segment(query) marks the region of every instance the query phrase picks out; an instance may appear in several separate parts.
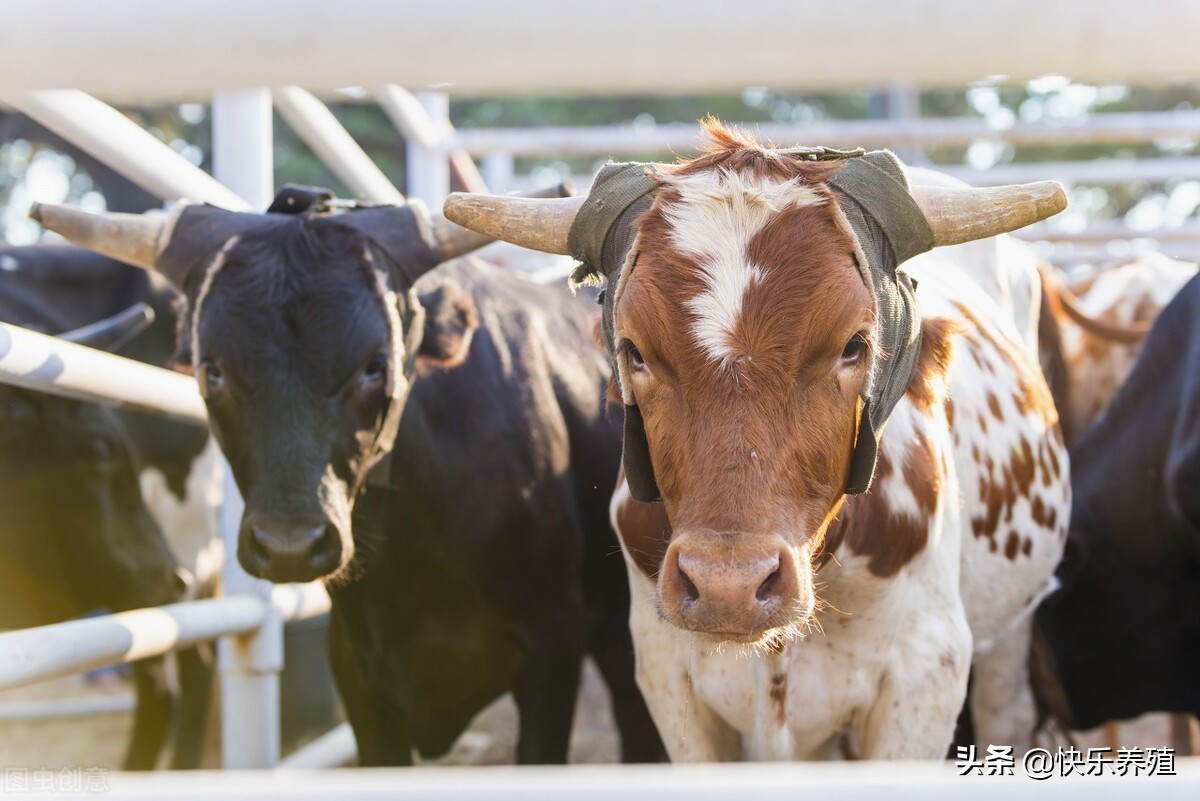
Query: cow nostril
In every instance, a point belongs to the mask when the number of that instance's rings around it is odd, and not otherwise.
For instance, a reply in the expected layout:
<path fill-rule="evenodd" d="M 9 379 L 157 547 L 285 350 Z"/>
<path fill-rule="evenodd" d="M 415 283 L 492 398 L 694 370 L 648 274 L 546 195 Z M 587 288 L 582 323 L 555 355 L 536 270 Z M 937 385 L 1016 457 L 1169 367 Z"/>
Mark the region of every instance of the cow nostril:
<path fill-rule="evenodd" d="M 756 598 L 759 602 L 764 603 L 768 602 L 776 593 L 780 580 L 781 571 L 777 566 L 760 585 L 756 591 Z"/>
<path fill-rule="evenodd" d="M 271 539 L 270 535 L 261 529 L 255 527 L 251 529 L 250 548 L 253 558 L 264 563 L 270 561 L 270 552 L 267 544 Z"/>
<path fill-rule="evenodd" d="M 336 529 L 331 525 L 325 525 L 322 530 L 321 534 L 314 539 L 308 549 L 308 556 L 313 563 L 322 563 L 331 559 L 337 559 L 339 548 L 339 539 Z"/>
<path fill-rule="evenodd" d="M 676 566 L 680 587 L 682 591 L 680 599 L 681 603 L 686 606 L 692 606 L 699 602 L 700 593 L 698 588 L 684 569 L 681 564 L 677 561 Z"/>

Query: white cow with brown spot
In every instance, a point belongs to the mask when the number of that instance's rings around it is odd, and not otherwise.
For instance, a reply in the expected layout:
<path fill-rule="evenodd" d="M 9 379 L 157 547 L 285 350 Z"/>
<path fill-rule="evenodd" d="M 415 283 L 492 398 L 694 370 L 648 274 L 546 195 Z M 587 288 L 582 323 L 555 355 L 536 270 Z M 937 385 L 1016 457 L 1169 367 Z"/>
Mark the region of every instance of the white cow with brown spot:
<path fill-rule="evenodd" d="M 1101 272 L 1083 283 L 1067 286 L 1046 266 L 1043 273 L 1052 320 L 1047 322 L 1056 326 L 1067 383 L 1063 427 L 1074 436 L 1081 434 L 1102 412 L 1130 372 L 1141 351 L 1142 342 L 1160 311 L 1197 272 L 1197 264 L 1171 259 L 1159 253 L 1145 253 L 1130 262 Z"/>
<path fill-rule="evenodd" d="M 862 253 L 827 183 L 838 166 L 768 150 L 710 124 L 708 156 L 658 171 L 654 202 L 635 221 L 636 236 L 613 293 L 616 358 L 624 404 L 639 411 L 662 504 L 637 503 L 621 479 L 611 507 L 630 575 L 639 682 L 673 760 L 944 757 L 966 695 L 968 669 L 976 668 L 975 721 L 980 742 L 1027 746 L 1035 716 L 1026 673 L 1032 611 L 1048 589 L 1062 550 L 1070 503 L 1066 455 L 1043 379 L 1012 320 L 959 266 L 932 252 L 904 266 L 919 283 L 922 338 L 917 365 L 880 438 L 874 482 L 868 493 L 847 497 L 847 479 L 881 358 L 877 298 L 860 269 Z M 446 204 L 450 218 L 523 244 L 560 250 L 578 204 L 549 209 L 469 197 Z M 980 219 L 955 223 L 955 198 L 925 196 L 937 242 L 956 241 Z M 985 231 L 1016 227 L 1010 219 Z"/>

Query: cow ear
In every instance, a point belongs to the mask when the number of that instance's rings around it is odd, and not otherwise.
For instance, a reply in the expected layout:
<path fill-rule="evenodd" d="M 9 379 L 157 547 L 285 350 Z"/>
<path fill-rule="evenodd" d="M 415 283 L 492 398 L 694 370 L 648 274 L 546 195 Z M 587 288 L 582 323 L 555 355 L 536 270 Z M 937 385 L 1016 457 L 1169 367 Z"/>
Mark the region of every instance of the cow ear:
<path fill-rule="evenodd" d="M 426 312 L 424 335 L 417 356 L 417 368 L 450 369 L 462 363 L 468 355 L 472 338 L 478 326 L 478 313 L 473 300 L 459 289 L 451 286 L 444 286 L 420 296 L 420 301 Z"/>

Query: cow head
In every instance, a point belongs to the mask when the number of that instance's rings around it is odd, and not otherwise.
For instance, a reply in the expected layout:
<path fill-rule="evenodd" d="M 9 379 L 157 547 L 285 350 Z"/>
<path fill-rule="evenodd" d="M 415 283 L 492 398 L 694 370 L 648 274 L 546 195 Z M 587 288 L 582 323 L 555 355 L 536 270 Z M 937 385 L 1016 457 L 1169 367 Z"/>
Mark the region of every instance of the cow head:
<path fill-rule="evenodd" d="M 820 149 L 771 150 L 710 123 L 710 148 L 696 160 L 652 168 L 645 209 L 623 224 L 632 229 L 632 242 L 608 277 L 612 308 L 611 343 L 626 416 L 625 468 L 636 498 L 656 488 L 670 519 L 672 536 L 660 557 L 657 592 L 662 615 L 676 626 L 726 639 L 755 641 L 803 622 L 814 610 L 813 561 L 855 475 L 860 451 L 868 453 L 866 482 L 875 458 L 866 402 L 877 399 L 880 360 L 898 357 L 882 352 L 878 300 L 855 228 L 848 223 L 830 183 L 851 153 L 826 160 Z M 550 204 L 461 196 L 446 203 L 447 216 L 469 227 L 539 249 L 565 252 L 580 230 L 572 227 L 585 200 Z M 933 243 L 948 244 L 1012 229 L 1060 206 L 1061 187 L 1044 187 L 1050 200 L 1043 211 L 991 203 L 1002 210 L 985 219 L 970 189 L 934 190 L 910 198 L 900 178 L 901 196 Z M 607 259 L 622 235 L 620 217 L 595 249 Z M 624 183 L 621 198 L 637 195 Z"/>
<path fill-rule="evenodd" d="M 0 626 L 26 626 L 56 621 L 102 607 L 117 611 L 180 601 L 192 579 L 179 565 L 142 500 L 133 449 L 115 410 L 8 386 L 0 385 L 0 536 L 0 586 L 4 586 Z M 85 345 L 116 347 L 136 328 L 140 310 L 63 336 Z"/>
<path fill-rule="evenodd" d="M 246 505 L 237 548 L 239 561 L 249 573 L 278 582 L 337 576 L 355 555 L 350 512 L 369 471 L 391 447 L 415 367 L 415 358 L 424 330 L 424 309 L 412 286 L 421 275 L 441 262 L 489 242 L 438 217 L 431 219 L 420 205 L 339 209 L 325 193 L 292 188 L 283 191 L 268 214 L 235 213 L 209 207 L 186 206 L 170 220 L 122 215 L 88 215 L 72 208 L 38 207 L 33 216 L 81 244 L 164 274 L 186 295 L 188 307 L 181 321 L 179 340 L 208 408 L 210 425 L 228 460 Z"/>

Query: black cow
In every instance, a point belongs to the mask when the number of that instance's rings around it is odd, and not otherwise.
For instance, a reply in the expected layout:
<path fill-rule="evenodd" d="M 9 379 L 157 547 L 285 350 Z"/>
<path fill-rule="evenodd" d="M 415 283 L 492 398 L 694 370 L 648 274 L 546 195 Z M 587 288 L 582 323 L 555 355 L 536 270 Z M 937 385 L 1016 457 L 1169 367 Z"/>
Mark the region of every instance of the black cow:
<path fill-rule="evenodd" d="M 247 504 L 237 554 L 247 571 L 278 582 L 326 577 L 334 605 L 330 655 L 364 765 L 409 764 L 414 748 L 427 757 L 444 753 L 480 708 L 510 690 L 521 712 L 519 762 L 564 762 L 583 654 L 592 652 L 610 686 L 625 759 L 660 759 L 662 747 L 634 683 L 624 568 L 606 512 L 619 457 L 619 421 L 607 420 L 601 407 L 608 366 L 590 336 L 594 312 L 588 302 L 478 263 L 433 266 L 482 242 L 413 206 L 337 210 L 320 192 L 284 191 L 266 216 L 189 207 L 167 224 L 147 218 L 109 218 L 126 232 L 119 240 L 87 214 L 51 206 L 34 211 L 42 223 L 80 242 L 164 273 L 186 293 L 190 312 L 180 329 L 218 438 Z"/>
<path fill-rule="evenodd" d="M 0 384 L 0 628 L 22 628 L 62 621 L 99 608 L 119 611 L 180 601 L 187 589 L 187 580 L 142 501 L 133 449 L 118 415 L 111 409 Z M 172 715 L 172 698 L 160 658 L 144 660 L 133 665 L 137 698 L 134 731 L 124 763 L 127 769 L 152 769 L 166 738 Z M 207 697 L 192 696 L 188 712 L 201 718 L 179 719 L 172 764 L 178 767 L 196 767 L 200 744 L 191 734 L 202 720 Z M 181 655 L 180 666 L 183 682 L 195 681 L 196 670 L 207 676 L 202 660 Z M 87 337 L 67 335 L 83 344 L 96 345 L 113 337 L 113 328 L 104 325 L 90 330 Z"/>
<path fill-rule="evenodd" d="M 39 245 L 28 247 L 0 247 L 0 320 L 49 334 L 78 328 L 114 315 L 137 303 L 148 303 L 155 316 L 149 327 L 121 348 L 121 355 L 155 366 L 166 367 L 174 363 L 178 293 L 161 277 L 71 245 Z M 202 428 L 149 415 L 121 410 L 117 413 L 132 439 L 140 467 L 159 469 L 173 493 L 183 501 L 186 481 L 193 462 L 205 446 L 209 434 Z"/>
<path fill-rule="evenodd" d="M 176 367 L 176 330 L 181 296 L 163 277 L 75 246 L 38 245 L 25 247 L 0 247 L 0 320 L 48 333 L 78 326 L 86 334 L 96 316 L 111 315 L 132 304 L 148 305 L 153 321 L 135 336 L 112 339 L 113 325 L 91 332 L 89 346 L 110 349 L 119 344 L 121 355 L 159 367 Z M 118 410 L 113 413 L 131 442 L 139 471 L 154 470 L 161 474 L 167 488 L 181 502 L 207 504 L 207 498 L 187 498 L 189 474 L 205 465 L 197 461 L 209 438 L 205 428 L 131 411 Z M 301 662 L 288 658 L 281 677 L 281 736 L 284 752 L 336 724 L 339 718 L 330 697 L 332 678 L 326 659 Z M 213 654 L 210 644 L 185 652 L 178 664 L 181 682 L 175 725 L 173 767 L 198 767 L 211 685 Z M 203 532 L 168 532 L 173 546 L 183 546 L 184 570 L 191 570 L 196 583 L 188 594 L 189 599 L 212 597 L 219 579 L 218 565 L 198 562 L 194 551 Z M 291 653 L 312 653 L 314 639 L 323 642 L 328 621 L 323 617 L 285 624 L 286 646 Z M 60 427 L 46 434 L 65 438 L 84 455 L 90 450 L 79 438 L 79 432 Z M 107 454 L 105 443 L 92 443 L 93 454 Z M 104 467 L 93 460 L 92 471 L 100 473 Z M 313 692 L 324 685 L 328 692 Z"/>
<path fill-rule="evenodd" d="M 1067 554 L 1060 572 L 1063 588 L 1046 601 L 1038 613 L 1060 670 L 1076 727 L 1084 728 L 1153 711 L 1200 714 L 1200 280 L 1197 276 L 1186 285 L 1158 317 L 1131 374 L 1106 411 L 1071 447 L 1074 499 Z"/>

